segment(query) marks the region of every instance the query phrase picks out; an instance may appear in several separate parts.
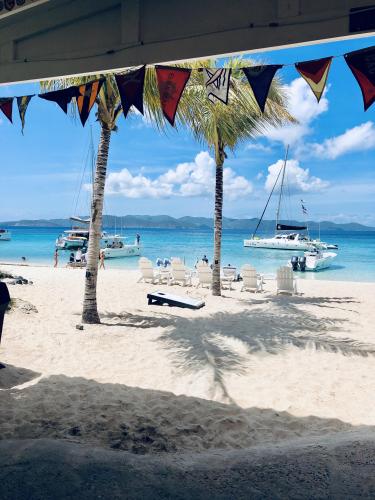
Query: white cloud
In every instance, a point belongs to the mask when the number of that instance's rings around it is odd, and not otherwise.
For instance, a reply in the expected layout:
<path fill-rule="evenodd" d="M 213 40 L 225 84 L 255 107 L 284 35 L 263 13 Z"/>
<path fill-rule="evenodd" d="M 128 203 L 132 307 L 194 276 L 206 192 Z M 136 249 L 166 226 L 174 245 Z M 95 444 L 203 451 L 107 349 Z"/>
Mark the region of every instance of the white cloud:
<path fill-rule="evenodd" d="M 262 179 L 264 175 L 263 172 L 258 172 L 258 173 L 255 178 L 257 179 L 255 180 L 259 180 Z"/>
<path fill-rule="evenodd" d="M 310 175 L 309 169 L 303 169 L 300 165 L 298 160 L 292 159 L 287 161 L 287 164 L 285 178 L 285 185 L 287 185 L 288 192 L 292 194 L 312 192 L 318 192 L 324 190 L 329 186 L 329 182 Z M 276 181 L 278 175 L 285 161 L 281 159 L 268 167 L 268 174 L 265 183 L 265 189 L 270 192 Z"/>
<path fill-rule="evenodd" d="M 269 146 L 263 145 L 262 143 L 256 142 L 250 142 L 252 143 L 248 143 L 245 147 L 246 150 L 253 150 L 263 152 L 267 152 L 267 153 L 272 151 L 272 148 Z"/>
<path fill-rule="evenodd" d="M 347 130 L 341 135 L 324 140 L 321 144 L 317 143 L 307 144 L 301 148 L 303 152 L 322 158 L 334 159 L 344 154 L 354 151 L 359 151 L 371 149 L 375 147 L 375 127 L 373 122 L 369 121 Z"/>
<path fill-rule="evenodd" d="M 310 125 L 318 116 L 328 110 L 328 100 L 326 96 L 327 89 L 324 93 L 319 103 L 309 87 L 303 78 L 297 78 L 285 87 L 288 98 L 288 110 L 292 116 L 296 118 L 299 123 L 286 125 L 279 127 L 272 127 L 265 132 L 265 137 L 272 141 L 282 142 L 284 144 L 294 145 L 300 143 L 304 137 L 312 132 Z"/>
<path fill-rule="evenodd" d="M 109 173 L 106 185 L 106 193 L 110 195 L 122 195 L 129 198 L 169 198 L 173 196 L 186 197 L 202 197 L 214 194 L 215 178 L 215 162 L 208 152 L 201 152 L 195 156 L 194 162 L 189 162 L 178 164 L 175 169 L 171 169 L 154 179 L 148 177 L 142 173 L 135 175 L 125 168 L 118 172 Z M 227 167 L 223 171 L 224 187 L 224 195 L 230 199 L 235 199 L 239 197 L 245 196 L 252 192 L 252 184 L 244 176 L 238 176 L 234 170 Z"/>

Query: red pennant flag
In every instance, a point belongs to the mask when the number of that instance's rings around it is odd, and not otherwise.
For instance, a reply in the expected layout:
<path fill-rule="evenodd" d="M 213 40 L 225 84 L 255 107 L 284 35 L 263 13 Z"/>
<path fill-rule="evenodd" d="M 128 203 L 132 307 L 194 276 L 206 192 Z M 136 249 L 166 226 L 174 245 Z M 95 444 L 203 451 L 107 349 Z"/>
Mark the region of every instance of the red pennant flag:
<path fill-rule="evenodd" d="M 308 84 L 319 102 L 324 90 L 327 81 L 328 75 L 332 60 L 332 57 L 325 58 L 313 60 L 297 63 L 295 65 L 296 69 L 305 80 Z"/>
<path fill-rule="evenodd" d="M 174 67 L 160 66 L 156 66 L 156 71 L 161 104 L 164 115 L 171 125 L 174 126 L 175 116 L 180 99 L 191 74 L 191 69 Z"/>
<path fill-rule="evenodd" d="M 78 110 L 80 117 L 81 122 L 84 127 L 87 120 L 91 110 L 93 106 L 96 101 L 97 96 L 103 84 L 104 80 L 102 79 L 86 83 L 78 87 L 80 95 L 76 98 Z"/>
<path fill-rule="evenodd" d="M 372 47 L 348 53 L 344 55 L 345 60 L 357 81 L 360 87 L 362 93 L 364 104 L 364 109 L 365 111 L 372 105 L 375 100 L 375 47 Z"/>
<path fill-rule="evenodd" d="M 13 97 L 9 97 L 11 98 L 0 98 L 0 109 L 9 120 L 12 124 L 12 115 L 13 101 Z"/>

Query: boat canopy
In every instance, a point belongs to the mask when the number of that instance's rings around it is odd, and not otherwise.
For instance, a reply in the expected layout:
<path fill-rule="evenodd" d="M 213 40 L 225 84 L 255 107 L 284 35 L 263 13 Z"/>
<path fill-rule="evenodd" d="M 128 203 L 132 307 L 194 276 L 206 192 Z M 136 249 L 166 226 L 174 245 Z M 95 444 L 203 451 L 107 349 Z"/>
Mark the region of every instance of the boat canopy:
<path fill-rule="evenodd" d="M 308 228 L 305 226 L 297 226 L 291 225 L 277 224 L 276 229 L 276 230 L 280 231 L 289 230 L 293 231 L 300 230 L 305 230 Z"/>

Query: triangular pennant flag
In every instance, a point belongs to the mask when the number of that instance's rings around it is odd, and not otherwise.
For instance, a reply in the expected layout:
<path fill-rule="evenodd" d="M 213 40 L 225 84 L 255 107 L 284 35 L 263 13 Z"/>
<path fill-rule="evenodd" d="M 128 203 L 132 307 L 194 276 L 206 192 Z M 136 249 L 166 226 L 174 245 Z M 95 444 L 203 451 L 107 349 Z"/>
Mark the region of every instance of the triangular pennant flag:
<path fill-rule="evenodd" d="M 11 98 L 0 98 L 0 109 L 9 120 L 12 124 L 12 115 L 13 101 L 13 97 L 9 97 Z"/>
<path fill-rule="evenodd" d="M 79 91 L 77 86 L 73 86 L 65 89 L 58 90 L 45 93 L 39 95 L 40 98 L 57 103 L 64 112 L 67 113 L 68 105 L 71 101 L 73 97 L 79 96 Z"/>
<path fill-rule="evenodd" d="M 308 84 L 319 102 L 324 90 L 332 60 L 332 57 L 325 58 L 297 63 L 294 65 L 299 73 L 305 80 Z"/>
<path fill-rule="evenodd" d="M 356 79 L 361 89 L 364 103 L 364 109 L 365 111 L 372 105 L 375 100 L 375 47 L 372 47 L 348 53 L 344 55 L 345 60 Z"/>
<path fill-rule="evenodd" d="M 180 99 L 191 74 L 191 69 L 174 67 L 160 66 L 156 66 L 156 72 L 161 104 L 164 115 L 171 125 L 174 126 L 175 117 Z"/>
<path fill-rule="evenodd" d="M 78 110 L 80 117 L 81 122 L 83 126 L 84 126 L 89 116 L 91 110 L 94 104 L 102 86 L 105 80 L 101 79 L 99 80 L 92 81 L 78 87 L 79 89 L 79 94 L 76 98 Z"/>
<path fill-rule="evenodd" d="M 143 95 L 145 72 L 146 67 L 144 65 L 143 67 L 125 74 L 121 74 L 115 75 L 115 77 L 121 100 L 124 118 L 126 118 L 129 110 L 132 105 L 143 115 Z"/>
<path fill-rule="evenodd" d="M 229 103 L 228 102 L 229 87 L 230 81 L 231 69 L 214 69 L 204 68 L 203 71 L 204 76 L 204 80 L 208 98 L 213 104 L 217 99 L 225 104 Z"/>
<path fill-rule="evenodd" d="M 24 129 L 25 123 L 25 116 L 27 108 L 33 96 L 34 95 L 27 95 L 29 96 L 25 96 L 17 97 L 17 103 L 22 126 L 22 134 Z"/>
<path fill-rule="evenodd" d="M 255 66 L 244 68 L 242 68 L 252 89 L 255 98 L 263 114 L 264 112 L 266 103 L 270 87 L 273 79 L 276 73 L 283 65 L 261 65 L 259 66 Z"/>

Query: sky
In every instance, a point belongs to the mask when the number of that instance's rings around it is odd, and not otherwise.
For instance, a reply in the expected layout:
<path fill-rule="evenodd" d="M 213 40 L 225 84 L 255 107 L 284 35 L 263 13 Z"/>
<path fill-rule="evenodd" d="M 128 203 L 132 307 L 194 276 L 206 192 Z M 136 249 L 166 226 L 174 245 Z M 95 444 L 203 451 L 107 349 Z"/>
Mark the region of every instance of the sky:
<path fill-rule="evenodd" d="M 319 104 L 305 81 L 300 77 L 292 64 L 278 71 L 289 98 L 289 111 L 299 120 L 298 124 L 267 130 L 265 134 L 240 145 L 234 153 L 228 153 L 224 171 L 224 215 L 228 217 L 248 218 L 260 216 L 284 157 L 286 144 L 290 146 L 287 172 L 288 202 L 286 217 L 302 220 L 301 198 L 307 208 L 309 220 L 328 220 L 336 222 L 357 222 L 375 226 L 375 104 L 365 113 L 359 87 L 343 58 L 333 59 L 326 90 Z M 87 214 L 89 210 L 89 193 L 84 184 L 89 183 L 87 161 L 91 129 L 96 147 L 99 139 L 99 127 L 93 111 L 85 128 L 68 116 L 55 104 L 35 97 L 28 107 L 25 130 L 22 136 L 16 104 L 13 109 L 14 125 L 10 124 L 4 115 L 0 116 L 1 157 L 0 170 L 0 221 L 45 218 L 66 218 L 74 214 Z M 121 116 L 118 122 L 118 131 L 112 135 L 106 188 L 105 213 L 118 215 L 137 214 L 212 217 L 214 205 L 214 164 L 212 151 L 194 140 L 188 130 L 178 130 L 168 127 L 165 133 L 160 133 L 140 115 L 134 114 L 126 119 Z M 344 53 L 375 44 L 375 38 L 359 39 L 265 52 L 244 56 L 268 64 L 286 64 Z M 39 84 L 0 85 L 0 97 L 39 93 Z M 267 219 L 275 218 L 272 210 L 265 215 Z"/>

